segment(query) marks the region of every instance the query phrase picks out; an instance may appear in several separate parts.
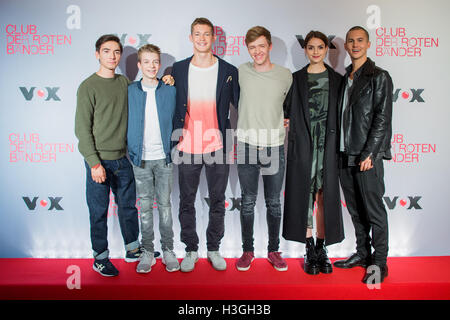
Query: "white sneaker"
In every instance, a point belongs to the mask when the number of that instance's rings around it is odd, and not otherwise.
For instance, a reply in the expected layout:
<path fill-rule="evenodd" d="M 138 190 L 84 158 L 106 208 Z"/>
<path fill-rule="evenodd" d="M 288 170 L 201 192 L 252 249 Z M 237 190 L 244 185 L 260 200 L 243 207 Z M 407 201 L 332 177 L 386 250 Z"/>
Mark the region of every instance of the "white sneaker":
<path fill-rule="evenodd" d="M 156 263 L 153 252 L 146 251 L 144 248 L 139 258 L 139 262 L 136 269 L 136 272 L 141 273 L 148 273 L 151 271 L 151 267 Z"/>
<path fill-rule="evenodd" d="M 195 264 L 198 260 L 198 253 L 195 251 L 189 251 L 191 252 L 187 252 L 186 255 L 181 264 L 181 271 L 184 272 L 190 272 L 194 269 L 195 265 Z"/>
<path fill-rule="evenodd" d="M 227 265 L 225 260 L 224 259 L 220 254 L 219 251 L 208 251 L 207 253 L 207 257 L 210 262 L 215 270 L 222 271 L 226 270 Z"/>
<path fill-rule="evenodd" d="M 180 265 L 178 261 L 174 252 L 172 251 L 165 251 L 163 252 L 162 263 L 166 265 L 166 269 L 168 272 L 172 272 L 180 270 Z"/>

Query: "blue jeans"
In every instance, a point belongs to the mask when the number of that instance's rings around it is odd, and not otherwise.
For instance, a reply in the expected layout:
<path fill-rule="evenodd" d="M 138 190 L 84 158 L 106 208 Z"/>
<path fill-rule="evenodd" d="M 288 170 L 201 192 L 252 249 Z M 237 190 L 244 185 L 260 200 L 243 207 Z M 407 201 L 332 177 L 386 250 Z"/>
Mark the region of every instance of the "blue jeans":
<path fill-rule="evenodd" d="M 173 163 L 167 164 L 165 159 L 159 160 L 154 160 L 142 161 L 141 166 L 133 166 L 134 176 L 135 174 L 137 196 L 140 207 L 140 222 L 142 238 L 142 244 L 145 249 L 150 252 L 154 252 L 153 207 L 155 196 L 159 214 L 159 227 L 161 238 L 161 245 L 162 251 L 173 251 L 173 239 L 174 235 L 172 227 L 173 223 L 171 207 L 171 194 L 173 182 Z"/>
<path fill-rule="evenodd" d="M 117 160 L 102 160 L 101 165 L 105 168 L 106 174 L 106 181 L 100 184 L 93 181 L 89 165 L 85 161 L 86 171 L 86 197 L 90 215 L 90 230 L 93 253 L 95 259 L 104 259 L 109 257 L 108 243 L 107 238 L 107 218 L 110 199 L 110 189 L 114 194 L 116 203 L 118 207 L 118 215 L 119 223 L 126 250 L 133 250 L 139 247 L 139 242 L 138 237 L 139 233 L 138 214 L 136 207 L 136 196 L 134 175 L 131 164 L 125 156 Z"/>
<path fill-rule="evenodd" d="M 243 143 L 238 141 L 237 151 L 238 159 L 238 175 L 241 188 L 241 209 L 240 213 L 243 248 L 244 251 L 254 251 L 253 240 L 254 210 L 258 192 L 258 184 L 260 172 L 262 175 L 264 186 L 264 194 L 267 211 L 268 236 L 269 240 L 268 247 L 268 252 L 273 252 L 278 251 L 279 245 L 279 236 L 281 220 L 281 210 L 280 195 L 284 177 L 285 164 L 284 153 L 284 145 L 273 147 L 258 147 Z"/>

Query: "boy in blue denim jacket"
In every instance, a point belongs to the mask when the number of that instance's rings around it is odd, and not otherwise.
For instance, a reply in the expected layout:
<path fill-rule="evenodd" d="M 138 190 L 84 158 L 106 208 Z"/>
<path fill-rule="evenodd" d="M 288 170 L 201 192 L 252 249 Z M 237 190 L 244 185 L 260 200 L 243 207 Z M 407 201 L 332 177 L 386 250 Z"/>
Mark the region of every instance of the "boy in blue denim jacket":
<path fill-rule="evenodd" d="M 159 213 L 159 226 L 161 237 L 161 245 L 163 253 L 163 262 L 166 266 L 166 270 L 170 272 L 177 271 L 180 267 L 173 250 L 173 237 L 171 204 L 170 200 L 173 180 L 173 168 L 170 152 L 172 128 L 172 123 L 175 107 L 176 91 L 175 87 L 167 85 L 156 77 L 160 68 L 160 50 L 156 45 L 146 44 L 138 50 L 138 67 L 142 73 L 142 79 L 129 85 L 128 90 L 128 124 L 127 139 L 129 156 L 133 164 L 138 202 L 140 206 L 140 220 L 142 239 L 142 253 L 136 271 L 140 273 L 148 273 L 156 261 L 154 255 L 153 205 L 155 196 Z"/>

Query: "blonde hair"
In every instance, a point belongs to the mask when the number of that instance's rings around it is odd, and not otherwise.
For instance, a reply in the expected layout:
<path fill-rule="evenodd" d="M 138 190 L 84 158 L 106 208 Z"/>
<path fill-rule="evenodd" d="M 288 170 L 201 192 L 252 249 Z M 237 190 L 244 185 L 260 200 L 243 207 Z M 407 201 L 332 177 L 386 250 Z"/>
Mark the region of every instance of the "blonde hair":
<path fill-rule="evenodd" d="M 271 34 L 269 30 L 268 31 L 265 27 L 259 26 L 255 26 L 248 30 L 245 39 L 246 46 L 247 45 L 252 42 L 259 38 L 260 36 L 264 36 L 267 40 L 269 45 L 272 43 L 271 38 Z"/>
<path fill-rule="evenodd" d="M 141 57 L 143 52 L 150 52 L 158 54 L 159 57 L 161 53 L 161 52 L 160 48 L 158 46 L 151 44 L 146 44 L 139 48 L 138 53 L 138 61 L 141 62 Z"/>

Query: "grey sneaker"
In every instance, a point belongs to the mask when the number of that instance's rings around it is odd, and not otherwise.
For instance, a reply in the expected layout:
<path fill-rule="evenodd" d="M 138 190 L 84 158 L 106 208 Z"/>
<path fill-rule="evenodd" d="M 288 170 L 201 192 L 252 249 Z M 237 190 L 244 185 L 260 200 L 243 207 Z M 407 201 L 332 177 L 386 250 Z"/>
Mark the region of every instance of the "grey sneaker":
<path fill-rule="evenodd" d="M 214 269 L 220 271 L 226 270 L 227 264 L 226 266 L 226 262 L 224 259 L 220 254 L 219 251 L 208 251 L 207 253 L 207 257 L 208 259 L 211 263 Z"/>
<path fill-rule="evenodd" d="M 195 264 L 198 260 L 198 253 L 195 251 L 189 251 L 191 252 L 187 252 L 185 257 L 182 261 L 181 266 L 181 271 L 184 272 L 189 272 L 193 270 L 195 266 Z"/>
<path fill-rule="evenodd" d="M 151 267 L 156 263 L 153 252 L 146 251 L 144 248 L 139 258 L 139 262 L 136 269 L 136 272 L 141 273 L 148 273 L 151 271 Z"/>
<path fill-rule="evenodd" d="M 175 254 L 173 251 L 165 251 L 163 252 L 162 263 L 166 265 L 166 269 L 168 272 L 172 272 L 180 270 L 180 266 Z"/>

